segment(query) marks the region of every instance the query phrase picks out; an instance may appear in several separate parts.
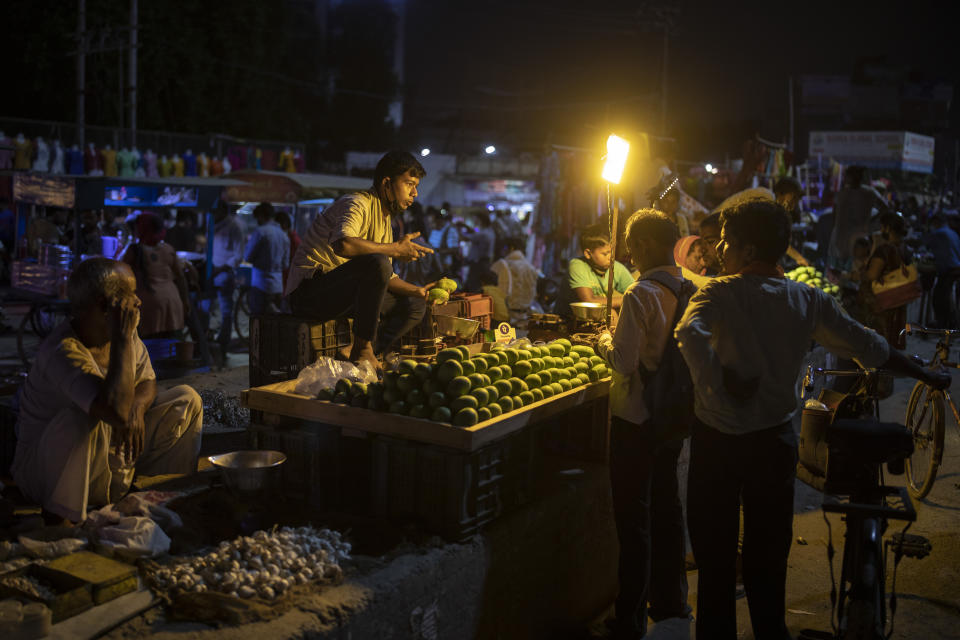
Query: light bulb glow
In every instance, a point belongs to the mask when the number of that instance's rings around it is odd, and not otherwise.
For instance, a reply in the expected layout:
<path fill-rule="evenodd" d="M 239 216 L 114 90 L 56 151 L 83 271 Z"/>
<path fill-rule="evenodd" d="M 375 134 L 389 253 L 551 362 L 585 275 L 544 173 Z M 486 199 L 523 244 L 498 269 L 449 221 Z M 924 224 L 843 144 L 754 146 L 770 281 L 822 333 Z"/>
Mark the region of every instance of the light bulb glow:
<path fill-rule="evenodd" d="M 622 176 L 625 164 L 629 151 L 630 146 L 629 142 L 615 135 L 609 135 L 607 142 L 607 155 L 605 164 L 602 173 L 602 178 L 608 182 L 615 184 L 619 184 Z"/>
<path fill-rule="evenodd" d="M 420 154 L 423 157 L 430 155 L 431 151 L 430 149 L 425 147 L 426 148 L 421 149 Z"/>
<path fill-rule="evenodd" d="M 488 154 L 494 154 L 496 151 L 496 147 L 493 145 L 489 145 L 485 147 L 485 153 Z"/>

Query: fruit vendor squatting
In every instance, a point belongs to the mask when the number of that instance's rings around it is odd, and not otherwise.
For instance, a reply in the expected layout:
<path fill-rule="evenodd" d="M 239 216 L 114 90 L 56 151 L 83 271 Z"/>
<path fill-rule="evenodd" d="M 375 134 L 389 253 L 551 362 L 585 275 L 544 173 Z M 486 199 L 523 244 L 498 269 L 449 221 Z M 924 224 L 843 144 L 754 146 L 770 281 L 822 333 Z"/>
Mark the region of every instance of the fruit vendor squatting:
<path fill-rule="evenodd" d="M 380 159 L 375 169 L 373 185 L 370 189 L 341 197 L 313 221 L 295 254 L 285 290 L 294 314 L 322 322 L 346 315 L 353 318 L 353 342 L 349 355 L 351 361 L 367 360 L 379 369 L 378 355 L 387 352 L 399 338 L 419 323 L 425 314 L 428 286 L 421 287 L 406 282 L 392 271 L 392 259 L 411 261 L 433 252 L 430 248 L 414 242 L 420 233 L 407 234 L 395 242 L 391 226 L 391 216 L 398 216 L 415 201 L 418 184 L 427 172 L 411 153 L 391 150 Z"/>

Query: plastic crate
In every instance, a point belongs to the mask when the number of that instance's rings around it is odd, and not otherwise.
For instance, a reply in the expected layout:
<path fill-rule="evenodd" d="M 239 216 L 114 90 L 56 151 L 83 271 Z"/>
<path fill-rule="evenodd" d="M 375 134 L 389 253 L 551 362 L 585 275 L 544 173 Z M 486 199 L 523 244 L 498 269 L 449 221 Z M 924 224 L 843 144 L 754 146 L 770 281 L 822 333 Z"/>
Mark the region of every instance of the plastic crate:
<path fill-rule="evenodd" d="M 177 339 L 165 339 L 158 338 L 154 339 L 145 339 L 143 342 L 148 352 L 148 356 L 152 362 L 171 359 L 176 356 L 177 343 L 181 341 Z"/>
<path fill-rule="evenodd" d="M 483 294 L 469 294 L 463 301 L 463 309 L 464 317 L 473 318 L 484 316 L 491 315 L 493 311 L 493 302 L 490 296 Z"/>
<path fill-rule="evenodd" d="M 319 356 L 336 357 L 338 349 L 351 345 L 351 322 L 347 319 L 339 319 L 320 323 L 290 315 L 270 315 L 253 316 L 250 321 L 249 348 L 250 357 L 249 378 L 251 386 L 258 386 L 295 378 L 304 367 L 316 361 Z"/>

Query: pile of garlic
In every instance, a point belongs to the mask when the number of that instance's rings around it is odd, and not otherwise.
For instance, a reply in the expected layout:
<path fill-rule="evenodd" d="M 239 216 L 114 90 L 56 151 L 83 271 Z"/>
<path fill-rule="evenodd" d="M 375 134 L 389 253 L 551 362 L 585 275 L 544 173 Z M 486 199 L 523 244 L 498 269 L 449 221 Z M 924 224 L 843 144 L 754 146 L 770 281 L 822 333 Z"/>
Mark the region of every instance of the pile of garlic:
<path fill-rule="evenodd" d="M 267 600 L 274 600 L 291 587 L 320 579 L 337 582 L 342 576 L 341 561 L 349 559 L 351 545 L 342 539 L 340 532 L 327 529 L 318 530 L 310 526 L 296 528 L 284 527 L 270 532 L 258 531 L 252 536 L 245 536 L 222 542 L 215 551 L 178 564 L 161 568 L 152 575 L 153 584 L 158 590 L 188 592 L 214 591 L 242 598 L 258 597 Z"/>

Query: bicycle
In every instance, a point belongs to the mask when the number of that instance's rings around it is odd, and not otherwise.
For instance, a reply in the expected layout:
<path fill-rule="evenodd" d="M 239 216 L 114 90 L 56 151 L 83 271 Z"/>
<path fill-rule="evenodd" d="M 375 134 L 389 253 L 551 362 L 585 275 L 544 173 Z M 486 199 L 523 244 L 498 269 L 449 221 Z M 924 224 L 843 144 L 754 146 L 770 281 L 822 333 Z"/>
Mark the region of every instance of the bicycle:
<path fill-rule="evenodd" d="M 945 439 L 945 423 L 944 398 L 948 404 L 954 417 L 954 423 L 960 432 L 960 413 L 948 390 L 939 391 L 931 388 L 922 381 L 917 381 L 908 401 L 905 422 L 913 437 L 914 453 L 906 460 L 907 484 L 910 495 L 919 500 L 927 496 L 932 488 L 942 461 Z M 930 329 L 909 322 L 904 329 L 905 335 L 922 334 L 939 336 L 934 356 L 928 363 L 914 356 L 919 363 L 932 369 L 943 367 L 960 368 L 959 363 L 948 360 L 952 337 L 960 334 L 958 330 Z"/>
<path fill-rule="evenodd" d="M 857 376 L 855 386 L 847 394 L 824 389 L 820 395 L 821 402 L 805 402 L 799 445 L 798 479 L 824 493 L 822 508 L 828 531 L 827 554 L 831 580 L 831 614 L 832 638 L 847 640 L 875 640 L 887 637 L 888 612 L 885 597 L 887 551 L 891 546 L 894 550 L 893 588 L 889 603 L 889 626 L 892 634 L 896 603 L 896 569 L 902 557 L 923 558 L 933 549 L 925 538 L 905 533 L 916 519 L 916 513 L 906 489 L 885 485 L 882 466 L 886 464 L 890 474 L 901 475 L 914 446 L 912 436 L 902 424 L 880 422 L 878 384 L 885 373 L 874 369 L 848 370 L 828 370 L 809 367 L 803 382 L 806 394 L 812 390 L 816 376 Z M 846 524 L 838 595 L 833 566 L 834 550 L 828 513 L 839 513 Z M 906 521 L 906 527 L 884 543 L 889 520 Z"/>

